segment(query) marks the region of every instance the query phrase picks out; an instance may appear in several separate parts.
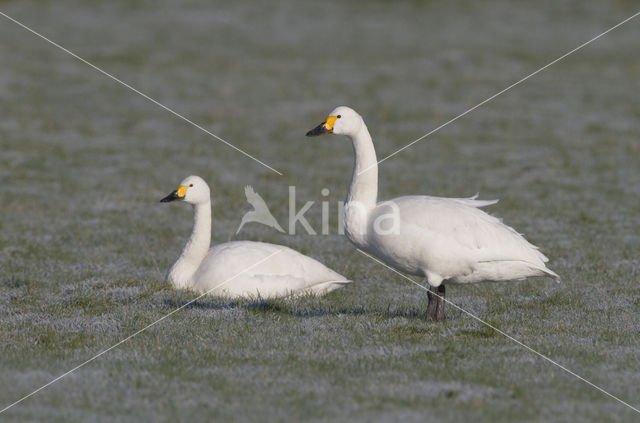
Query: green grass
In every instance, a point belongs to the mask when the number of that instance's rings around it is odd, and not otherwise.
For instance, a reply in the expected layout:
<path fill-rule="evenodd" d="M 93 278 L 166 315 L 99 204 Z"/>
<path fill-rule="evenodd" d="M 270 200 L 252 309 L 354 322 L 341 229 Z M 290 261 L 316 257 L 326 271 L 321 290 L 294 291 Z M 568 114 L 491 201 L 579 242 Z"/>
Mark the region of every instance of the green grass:
<path fill-rule="evenodd" d="M 632 2 L 546 2 L 529 5 L 497 0 L 480 3 L 388 2 L 324 3 L 279 1 L 263 6 L 224 2 L 114 1 L 98 4 L 68 0 L 54 2 L 0 1 L 0 9 L 285 173 L 277 176 L 0 16 L 0 363 L 0 409 L 196 297 L 191 293 L 172 290 L 161 278 L 181 249 L 193 221 L 189 208 L 158 203 L 185 175 L 198 174 L 211 183 L 214 201 L 214 240 L 247 239 L 280 243 L 309 254 L 356 282 L 327 296 L 264 302 L 203 298 L 1 415 L 1 421 L 472 421 L 632 421 L 638 414 L 449 306 L 447 322 L 435 324 L 423 320 L 425 293 L 357 252 L 336 230 L 336 202 L 344 198 L 352 167 L 352 148 L 341 138 L 305 139 L 304 134 L 338 104 L 350 104 L 367 119 L 380 159 L 636 12 Z M 449 287 L 448 299 L 637 407 L 639 398 L 640 268 L 640 143 L 640 63 L 637 59 L 637 21 L 632 21 L 381 165 L 381 198 L 418 193 L 459 197 L 481 192 L 481 197 L 502 199 L 488 210 L 522 232 L 551 258 L 550 267 L 562 276 L 562 283 L 545 280 Z M 319 230 L 321 200 L 331 200 L 332 233 L 326 236 L 286 235 L 249 223 L 238 237 L 232 237 L 247 206 L 242 189 L 254 185 L 284 227 L 288 212 L 288 185 L 297 186 L 298 204 L 317 202 L 306 217 Z"/>

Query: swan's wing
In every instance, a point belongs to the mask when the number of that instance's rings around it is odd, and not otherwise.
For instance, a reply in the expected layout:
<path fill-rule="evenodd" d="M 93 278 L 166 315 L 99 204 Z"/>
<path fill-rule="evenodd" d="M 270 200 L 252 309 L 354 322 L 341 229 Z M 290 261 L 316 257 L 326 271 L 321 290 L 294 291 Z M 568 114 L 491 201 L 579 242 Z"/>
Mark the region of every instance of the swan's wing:
<path fill-rule="evenodd" d="M 487 206 L 495 204 L 499 201 L 498 199 L 492 200 L 476 200 L 480 193 L 476 193 L 476 194 L 470 197 L 466 198 L 449 198 L 446 200 L 450 200 L 469 206 L 478 208 Z M 437 197 L 429 197 L 432 198 L 439 198 Z"/>
<path fill-rule="evenodd" d="M 283 296 L 305 292 L 328 293 L 330 286 L 339 286 L 350 282 L 344 277 L 315 260 L 287 247 L 267 243 L 243 241 L 237 241 L 218 245 L 211 249 L 194 276 L 198 291 L 206 292 L 212 289 L 217 293 L 225 292 L 232 296 L 247 296 L 259 294 L 263 297 Z"/>
<path fill-rule="evenodd" d="M 500 219 L 490 215 L 478 208 L 493 204 L 498 200 L 483 201 L 477 200 L 475 196 L 470 198 L 447 198 L 424 196 L 407 196 L 392 200 L 399 208 L 403 227 L 415 234 L 415 236 L 434 239 L 436 248 L 448 247 L 452 251 L 459 251 L 466 250 L 465 255 L 479 261 L 506 260 L 518 260 L 529 261 L 544 267 L 544 263 L 548 260 L 537 248 L 512 228 L 504 224 Z"/>
<path fill-rule="evenodd" d="M 235 297 L 256 298 L 257 297 L 266 299 L 290 296 L 297 296 L 309 294 L 317 294 L 322 295 L 332 291 L 350 283 L 348 280 L 309 282 L 306 278 L 289 275 L 276 275 L 257 273 L 258 274 L 243 275 L 235 280 L 232 284 L 222 287 L 219 292 L 220 294 Z"/>

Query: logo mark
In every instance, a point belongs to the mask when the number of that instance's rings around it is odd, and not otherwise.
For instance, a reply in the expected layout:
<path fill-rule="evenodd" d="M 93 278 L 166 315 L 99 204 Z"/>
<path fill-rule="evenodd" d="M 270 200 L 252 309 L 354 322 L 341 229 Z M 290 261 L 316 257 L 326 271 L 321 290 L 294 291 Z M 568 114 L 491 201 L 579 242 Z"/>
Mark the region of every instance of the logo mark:
<path fill-rule="evenodd" d="M 245 195 L 248 202 L 254 209 L 245 213 L 236 232 L 237 235 L 246 223 L 255 222 L 271 227 L 281 232 L 285 232 L 283 228 L 278 223 L 272 214 L 263 198 L 257 193 L 254 190 L 251 186 L 245 186 Z"/>
<path fill-rule="evenodd" d="M 337 201 L 337 234 L 344 235 L 345 231 L 354 236 L 363 235 L 370 231 L 383 235 L 399 234 L 400 210 L 398 205 L 394 201 L 379 202 L 377 215 L 369 227 L 367 220 L 357 219 L 358 216 L 367 216 L 367 209 L 363 204 L 353 201 L 345 205 L 343 201 Z M 254 222 L 259 223 L 285 233 L 284 229 L 279 225 L 263 198 L 250 186 L 245 186 L 245 197 L 254 209 L 245 213 L 237 230 L 236 235 L 240 232 L 246 223 Z M 288 235 L 295 235 L 298 224 L 310 235 L 318 235 L 305 215 L 314 205 L 317 201 L 306 201 L 299 209 L 296 197 L 296 186 L 289 186 L 289 200 Z M 321 206 L 321 235 L 330 235 L 330 201 L 325 200 L 320 202 Z M 322 197 L 328 197 L 330 193 L 329 189 L 323 188 L 321 192 Z"/>

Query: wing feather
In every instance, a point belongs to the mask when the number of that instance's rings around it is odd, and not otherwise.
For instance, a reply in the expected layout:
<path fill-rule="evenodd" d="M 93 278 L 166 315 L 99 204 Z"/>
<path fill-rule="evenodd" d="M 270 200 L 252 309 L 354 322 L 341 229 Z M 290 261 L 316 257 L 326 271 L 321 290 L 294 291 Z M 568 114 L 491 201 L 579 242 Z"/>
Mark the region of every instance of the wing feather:
<path fill-rule="evenodd" d="M 403 224 L 409 224 L 424 234 L 418 236 L 430 236 L 439 238 L 440 245 L 446 245 L 455 253 L 456 249 L 461 248 L 473 253 L 473 257 L 478 261 L 517 260 L 527 261 L 542 267 L 548 259 L 532 244 L 511 227 L 503 223 L 502 220 L 479 209 L 495 203 L 499 200 L 476 200 L 477 194 L 469 198 L 448 198 L 425 196 L 414 196 L 400 197 L 393 200 L 399 207 Z M 447 242 L 443 243 L 446 238 Z"/>

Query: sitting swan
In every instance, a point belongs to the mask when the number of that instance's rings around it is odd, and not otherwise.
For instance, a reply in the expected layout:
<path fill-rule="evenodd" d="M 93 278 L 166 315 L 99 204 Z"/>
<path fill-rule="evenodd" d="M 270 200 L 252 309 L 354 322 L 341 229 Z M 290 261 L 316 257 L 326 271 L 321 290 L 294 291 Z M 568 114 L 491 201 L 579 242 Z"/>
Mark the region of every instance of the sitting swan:
<path fill-rule="evenodd" d="M 411 274 L 425 277 L 430 287 L 428 298 L 427 317 L 434 320 L 444 320 L 444 302 L 445 290 L 443 282 L 466 283 L 522 279 L 532 276 L 559 276 L 544 265 L 549 260 L 522 236 L 499 219 L 478 209 L 498 201 L 480 201 L 472 198 L 446 198 L 427 196 L 405 196 L 377 203 L 378 175 L 376 154 L 370 134 L 361 116 L 350 108 L 342 106 L 333 110 L 324 122 L 306 134 L 311 137 L 328 133 L 345 135 L 351 139 L 355 155 L 354 169 L 344 208 L 344 229 L 349 240 L 359 248 L 374 255 L 393 268 Z"/>
<path fill-rule="evenodd" d="M 341 275 L 331 270 L 319 262 L 284 246 L 261 242 L 239 241 L 224 243 L 209 249 L 211 238 L 211 205 L 209 185 L 199 176 L 189 176 L 181 182 L 177 189 L 160 201 L 163 202 L 180 200 L 193 205 L 194 213 L 194 226 L 190 237 L 177 260 L 168 271 L 166 278 L 175 288 L 187 288 L 200 293 L 207 293 L 234 298 L 260 297 L 265 299 L 310 293 L 325 294 L 351 282 Z"/>

